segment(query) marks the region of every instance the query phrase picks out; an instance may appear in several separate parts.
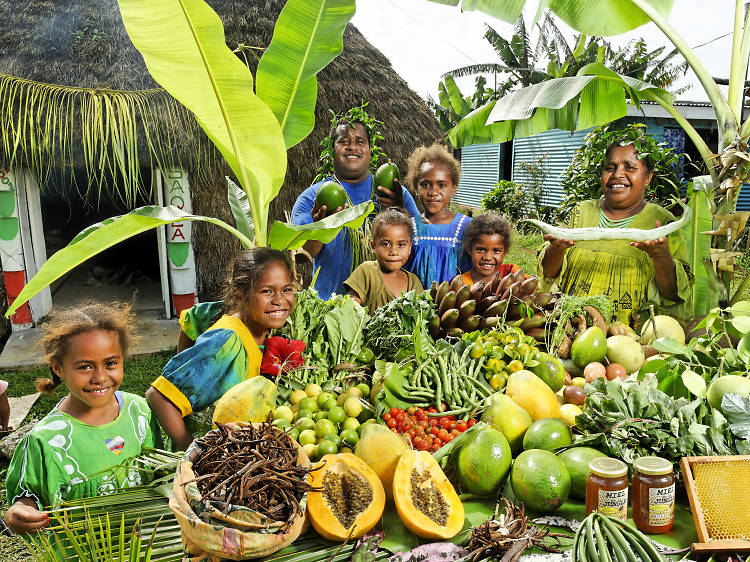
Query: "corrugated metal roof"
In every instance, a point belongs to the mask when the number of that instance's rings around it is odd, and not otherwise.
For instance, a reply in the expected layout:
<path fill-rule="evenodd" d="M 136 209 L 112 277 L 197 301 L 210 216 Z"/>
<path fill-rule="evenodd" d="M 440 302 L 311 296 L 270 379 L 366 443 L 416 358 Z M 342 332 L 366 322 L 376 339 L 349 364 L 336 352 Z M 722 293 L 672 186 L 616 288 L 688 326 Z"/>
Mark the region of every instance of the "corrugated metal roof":
<path fill-rule="evenodd" d="M 482 197 L 492 189 L 500 178 L 500 172 L 502 164 L 502 144 L 482 144 L 463 147 L 461 151 L 461 163 L 462 169 L 456 199 L 460 204 L 472 207 L 481 207 Z"/>
<path fill-rule="evenodd" d="M 534 162 L 545 154 L 543 165 L 547 173 L 543 184 L 544 192 L 542 203 L 548 206 L 557 206 L 565 195 L 560 184 L 561 175 L 569 165 L 575 152 L 583 143 L 584 136 L 592 130 L 588 129 L 583 131 L 578 131 L 572 134 L 566 131 L 553 130 L 529 137 L 513 140 L 513 161 L 512 182 L 523 183 L 530 181 L 528 174 L 522 169 L 520 164 L 524 162 Z"/>

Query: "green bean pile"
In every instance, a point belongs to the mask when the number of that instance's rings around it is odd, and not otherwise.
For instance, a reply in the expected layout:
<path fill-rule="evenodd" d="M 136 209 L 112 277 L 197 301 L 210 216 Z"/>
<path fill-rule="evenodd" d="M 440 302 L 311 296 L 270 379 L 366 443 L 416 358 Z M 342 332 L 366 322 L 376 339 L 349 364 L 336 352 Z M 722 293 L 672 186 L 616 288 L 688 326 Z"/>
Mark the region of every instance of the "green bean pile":
<path fill-rule="evenodd" d="M 644 535 L 630 524 L 597 512 L 593 512 L 585 518 L 575 535 L 572 552 L 572 562 L 643 562 L 664 562 L 664 558 Z"/>
<path fill-rule="evenodd" d="M 482 368 L 485 359 L 470 360 L 468 347 L 461 356 L 451 347 L 437 350 L 414 368 L 413 372 L 407 378 L 408 384 L 404 384 L 404 390 L 422 402 L 435 405 L 439 412 L 427 414 L 431 416 L 441 416 L 452 415 L 467 419 L 474 410 L 484 409 L 484 400 L 493 394 L 493 389 L 486 383 Z M 443 402 L 446 406 L 446 411 L 440 412 Z"/>

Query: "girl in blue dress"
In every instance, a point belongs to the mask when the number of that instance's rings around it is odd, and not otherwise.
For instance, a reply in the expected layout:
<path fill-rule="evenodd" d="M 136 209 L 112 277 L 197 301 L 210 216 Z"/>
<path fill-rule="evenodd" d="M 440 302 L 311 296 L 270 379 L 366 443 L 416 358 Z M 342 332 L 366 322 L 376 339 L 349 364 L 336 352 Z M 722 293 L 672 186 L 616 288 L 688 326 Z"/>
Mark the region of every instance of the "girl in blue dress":
<path fill-rule="evenodd" d="M 472 218 L 450 210 L 450 202 L 458 187 L 460 171 L 460 164 L 450 153 L 445 146 L 436 143 L 429 147 L 422 146 L 416 149 L 408 159 L 407 180 L 416 192 L 424 210 L 422 217 L 412 217 L 413 243 L 410 261 L 406 268 L 417 275 L 425 288 L 429 287 L 433 281 L 442 282 L 471 269 L 471 261 L 462 249 L 462 240 L 464 232 Z"/>

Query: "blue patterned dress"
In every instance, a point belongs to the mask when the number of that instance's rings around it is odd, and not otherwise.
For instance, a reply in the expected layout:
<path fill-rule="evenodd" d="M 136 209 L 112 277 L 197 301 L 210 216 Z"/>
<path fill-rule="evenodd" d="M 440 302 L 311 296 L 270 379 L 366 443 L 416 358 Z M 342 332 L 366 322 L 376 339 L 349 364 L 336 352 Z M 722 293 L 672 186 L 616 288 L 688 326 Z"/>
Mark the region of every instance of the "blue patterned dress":
<path fill-rule="evenodd" d="M 412 217 L 412 227 L 413 241 L 411 255 L 406 268 L 418 276 L 426 291 L 434 280 L 440 283 L 445 280 L 450 280 L 458 274 L 470 270 L 472 266 L 469 256 L 462 249 L 462 239 L 466 226 L 471 222 L 471 218 L 458 212 L 449 224 L 425 224 L 418 218 Z"/>

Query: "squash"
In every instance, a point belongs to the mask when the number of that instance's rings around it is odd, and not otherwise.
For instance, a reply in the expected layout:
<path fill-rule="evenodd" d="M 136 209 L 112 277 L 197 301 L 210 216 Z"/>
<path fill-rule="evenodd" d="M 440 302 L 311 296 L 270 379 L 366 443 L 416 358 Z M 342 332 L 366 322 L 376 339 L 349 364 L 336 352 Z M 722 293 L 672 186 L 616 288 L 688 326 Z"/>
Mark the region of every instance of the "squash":
<path fill-rule="evenodd" d="M 255 376 L 232 387 L 217 401 L 212 420 L 214 424 L 223 424 L 240 421 L 252 423 L 266 421 L 275 404 L 277 389 L 274 383 L 262 376 Z"/>
<path fill-rule="evenodd" d="M 377 474 L 361 459 L 350 453 L 326 454 L 308 476 L 308 480 L 315 488 L 322 488 L 322 492 L 308 492 L 307 511 L 312 525 L 319 534 L 328 540 L 339 541 L 360 537 L 372 529 L 381 518 L 385 505 L 385 491 Z"/>
<path fill-rule="evenodd" d="M 404 525 L 415 534 L 423 538 L 447 540 L 455 536 L 464 526 L 464 508 L 456 492 L 437 462 L 429 452 L 409 450 L 402 455 L 396 468 L 393 483 L 393 495 L 399 516 Z"/>

